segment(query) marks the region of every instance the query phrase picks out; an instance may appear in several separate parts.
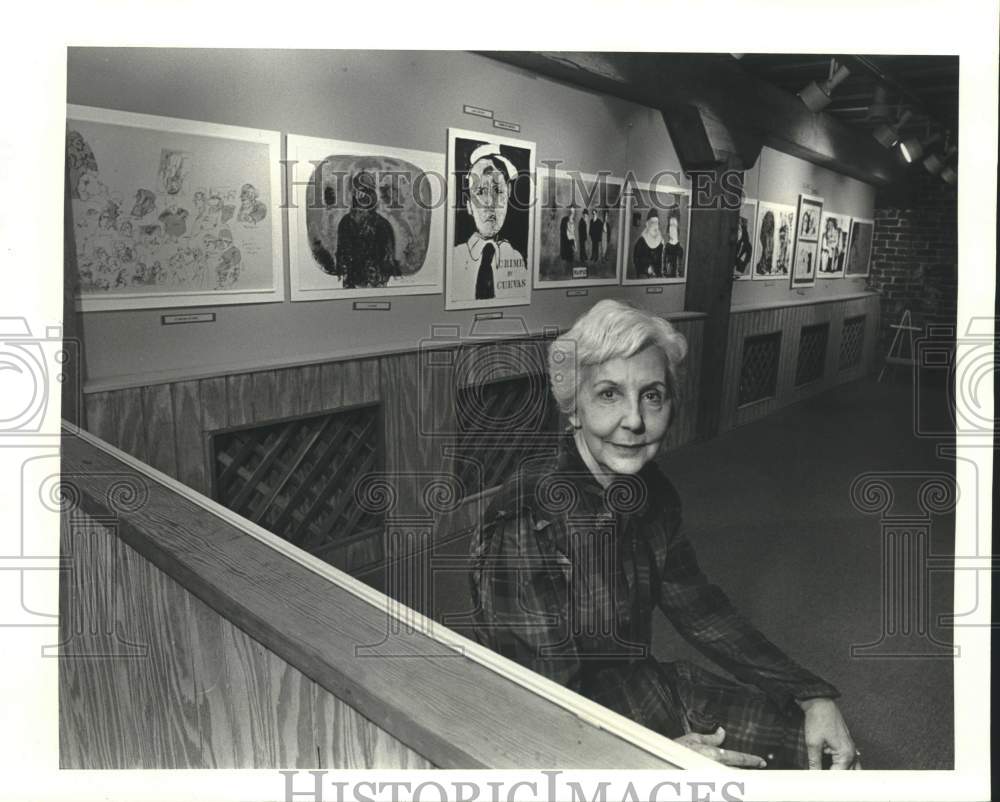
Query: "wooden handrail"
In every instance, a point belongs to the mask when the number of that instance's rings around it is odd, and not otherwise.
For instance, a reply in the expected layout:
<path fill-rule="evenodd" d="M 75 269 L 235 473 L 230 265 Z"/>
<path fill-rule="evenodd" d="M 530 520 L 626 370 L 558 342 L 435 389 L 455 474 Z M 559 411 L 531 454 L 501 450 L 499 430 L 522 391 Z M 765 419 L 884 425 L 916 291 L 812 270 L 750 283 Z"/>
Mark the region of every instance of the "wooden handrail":
<path fill-rule="evenodd" d="M 115 515 L 120 539 L 259 642 L 437 766 L 444 768 L 680 768 L 719 769 L 719 765 L 526 669 L 400 605 L 391 599 L 88 433 L 63 424 L 63 479 L 84 511 L 97 516 Z M 398 634 L 386 639 L 393 621 Z"/>

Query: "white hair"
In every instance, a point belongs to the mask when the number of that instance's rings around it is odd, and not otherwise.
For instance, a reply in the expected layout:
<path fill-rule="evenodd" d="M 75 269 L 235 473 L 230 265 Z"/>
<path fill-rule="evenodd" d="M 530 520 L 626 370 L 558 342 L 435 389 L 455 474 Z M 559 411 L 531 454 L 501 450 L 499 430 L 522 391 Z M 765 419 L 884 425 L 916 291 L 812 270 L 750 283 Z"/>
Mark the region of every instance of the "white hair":
<path fill-rule="evenodd" d="M 626 359 L 651 345 L 658 347 L 666 356 L 667 370 L 666 383 L 675 411 L 679 400 L 678 367 L 687 354 L 687 341 L 668 321 L 618 300 L 605 299 L 598 302 L 575 322 L 572 328 L 551 344 L 548 355 L 548 367 L 551 390 L 561 410 L 568 415 L 575 411 L 577 393 L 583 378 L 583 368 L 601 364 L 616 357 Z"/>

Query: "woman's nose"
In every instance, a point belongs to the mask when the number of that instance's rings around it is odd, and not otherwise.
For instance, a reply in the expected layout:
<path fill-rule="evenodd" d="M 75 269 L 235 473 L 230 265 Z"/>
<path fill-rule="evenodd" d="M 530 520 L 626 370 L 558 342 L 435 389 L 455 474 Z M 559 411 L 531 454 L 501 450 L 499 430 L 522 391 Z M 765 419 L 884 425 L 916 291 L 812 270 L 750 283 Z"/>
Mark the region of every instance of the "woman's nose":
<path fill-rule="evenodd" d="M 621 426 L 631 431 L 640 432 L 644 429 L 644 420 L 640 403 L 638 399 L 627 401 L 621 422 Z"/>

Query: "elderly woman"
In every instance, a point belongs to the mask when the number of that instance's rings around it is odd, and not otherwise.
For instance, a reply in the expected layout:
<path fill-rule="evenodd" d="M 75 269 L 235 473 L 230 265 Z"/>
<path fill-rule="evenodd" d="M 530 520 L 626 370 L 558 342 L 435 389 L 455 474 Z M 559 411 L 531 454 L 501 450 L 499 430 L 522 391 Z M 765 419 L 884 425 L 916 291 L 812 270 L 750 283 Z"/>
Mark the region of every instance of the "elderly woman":
<path fill-rule="evenodd" d="M 668 322 L 615 300 L 602 300 L 549 348 L 549 368 L 552 391 L 573 428 L 560 439 L 558 456 L 544 464 L 528 463 L 502 487 L 473 538 L 471 582 L 477 618 L 476 637 L 491 649 L 710 758 L 736 767 L 821 768 L 824 752 L 835 768 L 859 768 L 858 753 L 835 702 L 839 691 L 786 656 L 735 610 L 727 598 L 699 569 L 692 546 L 681 530 L 681 505 L 676 490 L 654 462 L 679 405 L 677 368 L 686 354 L 686 341 Z M 658 606 L 685 638 L 743 683 L 718 676 L 688 661 L 660 662 L 650 654 L 653 608 Z"/>

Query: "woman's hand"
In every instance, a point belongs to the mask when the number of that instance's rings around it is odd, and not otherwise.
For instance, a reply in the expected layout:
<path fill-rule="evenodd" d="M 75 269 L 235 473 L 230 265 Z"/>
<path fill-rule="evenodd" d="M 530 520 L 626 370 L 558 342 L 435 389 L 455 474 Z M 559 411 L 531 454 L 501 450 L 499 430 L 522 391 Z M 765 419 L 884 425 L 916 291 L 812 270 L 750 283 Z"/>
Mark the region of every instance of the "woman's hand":
<path fill-rule="evenodd" d="M 859 753 L 856 748 L 843 717 L 834 701 L 827 698 L 815 698 L 797 702 L 805 714 L 805 737 L 808 755 L 809 769 L 813 770 L 822 768 L 822 753 L 832 755 L 831 769 L 837 770 L 850 769 L 860 769 Z"/>
<path fill-rule="evenodd" d="M 731 766 L 743 768 L 766 768 L 766 762 L 763 758 L 750 754 L 721 748 L 725 738 L 725 730 L 720 725 L 715 733 L 707 735 L 692 733 L 679 737 L 676 741 L 712 760 Z"/>

